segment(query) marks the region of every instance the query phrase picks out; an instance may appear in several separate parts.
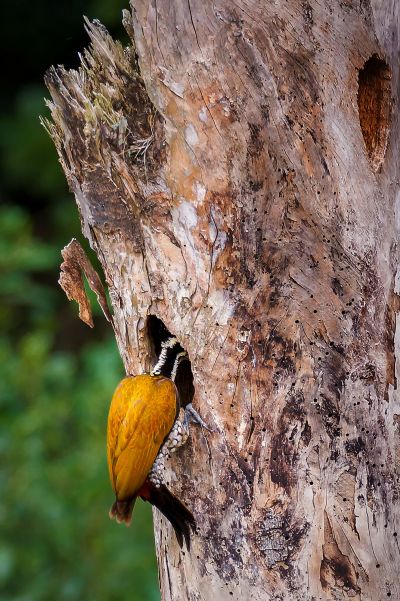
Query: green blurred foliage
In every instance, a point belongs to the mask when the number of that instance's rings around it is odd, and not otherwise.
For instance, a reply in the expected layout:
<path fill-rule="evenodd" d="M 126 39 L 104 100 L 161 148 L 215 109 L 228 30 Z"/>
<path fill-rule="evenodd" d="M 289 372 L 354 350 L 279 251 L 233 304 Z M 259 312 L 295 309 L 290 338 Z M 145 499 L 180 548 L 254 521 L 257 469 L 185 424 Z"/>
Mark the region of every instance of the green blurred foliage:
<path fill-rule="evenodd" d="M 107 412 L 112 393 L 123 372 L 112 331 L 92 298 L 96 326 L 93 331 L 79 321 L 76 303 L 69 303 L 57 284 L 61 249 L 73 236 L 81 240 L 80 226 L 74 200 L 68 193 L 53 145 L 39 124 L 39 114 L 46 114 L 43 97 L 47 95 L 43 85 L 40 59 L 36 77 L 34 57 L 30 56 L 29 81 L 10 82 L 9 102 L 0 104 L 0 166 L 2 187 L 0 191 L 0 572 L 0 601 L 104 601 L 152 601 L 159 600 L 150 507 L 139 501 L 136 506 L 132 526 L 128 529 L 108 520 L 108 510 L 113 500 L 107 472 L 105 442 Z M 83 30 L 82 13 L 98 18 L 115 30 L 119 26 L 122 3 L 104 0 L 72 3 L 77 11 L 73 21 L 70 4 L 66 3 L 67 23 Z M 54 40 L 47 48 L 48 63 L 70 60 L 64 37 L 59 48 Z M 47 42 L 35 29 L 32 34 L 38 55 L 42 59 Z M 55 6 L 49 1 L 38 3 L 41 11 Z M 32 3 L 21 2 L 32 8 Z"/>
<path fill-rule="evenodd" d="M 31 194 L 45 197 L 63 191 L 64 187 L 60 170 L 54 167 L 55 159 L 54 148 L 48 136 L 43 135 L 43 129 L 39 122 L 38 115 L 45 112 L 44 103 L 44 86 L 31 84 L 24 87 L 17 96 L 13 112 L 6 115 L 0 120 L 0 126 L 2 133 L 0 140 L 0 149 L 2 160 L 3 184 L 7 186 L 10 190 L 19 189 L 22 182 L 29 181 Z"/>

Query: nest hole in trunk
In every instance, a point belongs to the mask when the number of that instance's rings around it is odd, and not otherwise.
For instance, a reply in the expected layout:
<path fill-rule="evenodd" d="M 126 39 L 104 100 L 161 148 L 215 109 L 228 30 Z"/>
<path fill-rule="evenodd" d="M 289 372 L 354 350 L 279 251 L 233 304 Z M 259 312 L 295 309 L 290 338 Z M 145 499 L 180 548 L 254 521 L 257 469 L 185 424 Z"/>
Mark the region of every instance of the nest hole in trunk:
<path fill-rule="evenodd" d="M 163 321 L 154 315 L 149 315 L 147 322 L 147 334 L 149 339 L 151 352 L 152 366 L 156 363 L 158 357 L 161 351 L 161 344 L 169 338 L 175 335 L 168 330 Z M 176 375 L 175 382 L 179 395 L 180 403 L 183 407 L 192 402 L 195 390 L 193 382 L 193 375 L 189 358 L 187 358 L 180 363 Z M 185 351 L 184 347 L 180 343 L 180 350 Z"/>
<path fill-rule="evenodd" d="M 359 72 L 358 83 L 358 97 L 359 117 L 366 148 L 371 165 L 375 172 L 379 171 L 384 159 L 390 130 L 391 104 L 391 70 L 385 60 L 374 54 L 366 62 Z"/>

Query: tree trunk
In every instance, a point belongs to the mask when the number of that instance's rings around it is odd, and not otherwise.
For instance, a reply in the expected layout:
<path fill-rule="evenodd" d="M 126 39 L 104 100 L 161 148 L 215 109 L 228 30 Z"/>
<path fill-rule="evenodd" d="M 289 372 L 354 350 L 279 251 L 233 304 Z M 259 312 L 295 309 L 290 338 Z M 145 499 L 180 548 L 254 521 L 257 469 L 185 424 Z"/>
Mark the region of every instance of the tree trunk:
<path fill-rule="evenodd" d="M 163 600 L 364 600 L 400 599 L 399 565 L 400 509 L 400 401 L 396 383 L 398 339 L 396 327 L 400 282 L 397 276 L 399 217 L 399 5 L 397 0 L 266 1 L 242 0 L 134 0 L 132 14 L 125 12 L 123 20 L 135 46 L 126 50 L 112 40 L 100 24 L 87 24 L 92 46 L 83 56 L 80 71 L 51 70 L 48 75 L 53 123 L 47 123 L 81 214 L 83 231 L 102 263 L 112 301 L 115 334 L 128 374 L 148 370 L 157 341 L 147 326 L 148 315 L 158 316 L 189 352 L 195 387 L 194 405 L 215 432 L 192 429 L 191 442 L 173 458 L 170 487 L 194 513 L 199 527 L 190 552 L 180 551 L 170 527 L 155 513 L 156 542 Z"/>

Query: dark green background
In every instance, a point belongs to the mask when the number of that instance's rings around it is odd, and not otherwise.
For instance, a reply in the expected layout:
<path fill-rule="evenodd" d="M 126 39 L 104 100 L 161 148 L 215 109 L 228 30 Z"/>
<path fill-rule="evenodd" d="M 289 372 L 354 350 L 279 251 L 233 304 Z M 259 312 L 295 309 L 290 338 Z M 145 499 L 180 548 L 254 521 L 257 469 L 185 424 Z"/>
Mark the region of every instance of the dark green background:
<path fill-rule="evenodd" d="M 49 96 L 43 84 L 43 74 L 51 64 L 78 65 L 78 52 L 87 44 L 82 15 L 100 19 L 114 35 L 125 42 L 127 38 L 120 25 L 122 9 L 127 3 L 114 0 L 70 0 L 66 2 L 24 0 L 7 3 L 7 14 L 3 12 L 0 27 L 3 77 L 0 105 L 0 493 L 0 600 L 5 601 L 113 601 L 151 601 L 159 599 L 157 584 L 150 507 L 137 502 L 132 526 L 128 529 L 108 520 L 108 510 L 112 500 L 106 465 L 105 440 L 107 410 L 113 390 L 124 373 L 111 330 L 95 305 L 95 329 L 91 330 L 77 319 L 77 304 L 68 302 L 57 283 L 60 261 L 60 249 L 74 236 L 83 242 L 74 200 L 68 190 L 52 143 L 39 123 L 39 115 L 48 115 L 43 98 Z"/>

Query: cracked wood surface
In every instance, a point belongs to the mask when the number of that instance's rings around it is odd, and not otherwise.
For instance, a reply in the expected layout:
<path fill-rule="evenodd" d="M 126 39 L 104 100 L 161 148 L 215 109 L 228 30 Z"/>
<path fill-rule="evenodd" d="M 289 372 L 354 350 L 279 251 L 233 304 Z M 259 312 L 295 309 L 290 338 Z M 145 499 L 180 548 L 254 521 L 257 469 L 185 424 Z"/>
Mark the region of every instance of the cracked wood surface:
<path fill-rule="evenodd" d="M 399 8 L 396 0 L 355 0 L 262 2 L 254 0 L 135 0 L 123 20 L 136 48 L 124 49 L 112 40 L 99 23 L 87 24 L 91 45 L 78 72 L 54 69 L 47 74 L 53 122 L 46 122 L 79 208 L 84 232 L 102 263 L 111 297 L 116 338 L 128 374 L 148 368 L 151 354 L 145 325 L 148 314 L 158 315 L 190 355 L 196 390 L 194 404 L 215 432 L 193 431 L 190 444 L 172 460 L 171 488 L 194 511 L 199 529 L 190 552 L 180 551 L 168 525 L 155 515 L 161 591 L 164 601 L 227 599 L 288 601 L 347 600 L 378 601 L 387 597 L 399 598 L 400 472 L 400 405 L 397 387 L 398 236 L 399 168 Z M 392 106 L 391 121 L 383 124 L 386 154 L 379 170 L 369 155 L 359 120 L 358 72 L 375 55 L 385 62 L 393 79 L 380 87 L 392 96 L 384 106 Z M 371 93 L 363 104 L 364 122 L 374 97 Z"/>

